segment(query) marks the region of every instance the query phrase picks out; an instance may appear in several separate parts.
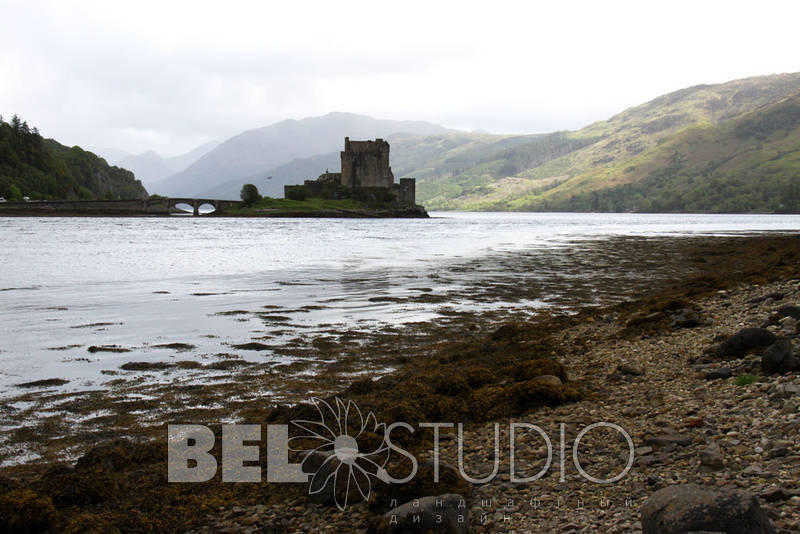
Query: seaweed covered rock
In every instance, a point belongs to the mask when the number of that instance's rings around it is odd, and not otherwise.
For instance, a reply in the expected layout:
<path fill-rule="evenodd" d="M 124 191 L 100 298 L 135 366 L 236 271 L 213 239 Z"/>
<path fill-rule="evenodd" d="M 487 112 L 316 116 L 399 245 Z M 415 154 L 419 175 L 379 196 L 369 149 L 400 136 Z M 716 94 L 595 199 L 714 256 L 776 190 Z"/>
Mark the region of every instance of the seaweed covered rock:
<path fill-rule="evenodd" d="M 17 489 L 0 495 L 0 533 L 6 533 L 23 534 L 43 532 L 52 529 L 57 519 L 57 512 L 51 499 L 33 492 L 29 489 Z"/>
<path fill-rule="evenodd" d="M 645 310 L 639 311 L 631 315 L 625 324 L 625 333 L 631 335 L 657 330 L 685 328 L 693 328 L 701 325 L 703 321 L 699 311 L 693 308 L 693 304 L 681 299 L 670 299 L 665 301 L 651 303 Z"/>
<path fill-rule="evenodd" d="M 516 382 L 530 380 L 540 376 L 546 375 L 558 377 L 563 384 L 569 381 L 566 372 L 563 366 L 557 361 L 546 358 L 537 358 L 539 359 L 530 360 L 522 362 L 515 368 L 513 377 Z"/>
<path fill-rule="evenodd" d="M 525 338 L 525 334 L 530 328 L 530 326 L 524 323 L 518 322 L 512 322 L 501 325 L 491 334 L 490 339 L 495 342 L 515 343 Z"/>
<path fill-rule="evenodd" d="M 81 513 L 71 519 L 64 529 L 64 534 L 119 534 L 120 530 L 113 525 L 107 518 L 93 513 Z"/>
<path fill-rule="evenodd" d="M 60 508 L 71 506 L 84 506 L 97 504 L 112 500 L 119 494 L 120 488 L 118 480 L 103 469 L 96 467 L 92 468 L 76 469 L 66 466 L 54 466 L 45 473 L 39 483 L 40 490 L 51 498 L 54 504 Z"/>
<path fill-rule="evenodd" d="M 580 400 L 581 396 L 579 391 L 569 384 L 556 385 L 554 381 L 539 379 L 542 377 L 534 377 L 532 379 L 507 385 L 487 386 L 475 392 L 473 410 L 486 414 L 489 419 L 496 418 L 512 414 L 520 414 L 538 406 L 552 406 L 568 402 Z"/>
<path fill-rule="evenodd" d="M 126 490 L 127 475 L 147 464 L 166 465 L 166 448 L 156 442 L 136 443 L 126 440 L 117 440 L 95 446 L 77 461 L 74 468 L 63 464 L 54 465 L 43 474 L 36 487 L 43 494 L 50 496 L 55 505 L 60 508 L 71 506 L 86 506 L 113 501 Z M 145 477 L 141 475 L 134 477 L 137 484 L 145 483 Z M 159 480 L 165 476 L 160 468 L 154 480 Z"/>

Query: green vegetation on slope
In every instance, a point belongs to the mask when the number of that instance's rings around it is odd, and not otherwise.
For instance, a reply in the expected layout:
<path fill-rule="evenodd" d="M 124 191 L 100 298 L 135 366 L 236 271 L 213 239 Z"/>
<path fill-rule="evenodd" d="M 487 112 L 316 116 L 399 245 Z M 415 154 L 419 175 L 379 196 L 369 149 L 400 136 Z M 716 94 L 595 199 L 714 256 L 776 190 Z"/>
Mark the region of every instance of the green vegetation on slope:
<path fill-rule="evenodd" d="M 564 132 L 536 137 L 509 150 L 501 150 L 481 162 L 452 174 L 439 177 L 418 175 L 418 200 L 429 209 L 505 210 L 686 211 L 797 211 L 793 203 L 784 201 L 796 185 L 795 135 L 775 131 L 778 125 L 791 132 L 797 121 L 787 108 L 771 108 L 784 99 L 800 92 L 800 74 L 783 74 L 744 79 L 717 85 L 700 85 L 671 93 L 575 132 Z M 746 160 L 734 156 L 747 142 L 763 144 L 758 153 L 750 151 Z M 721 141 L 730 137 L 729 125 L 740 128 L 735 143 Z M 704 140 L 715 145 L 700 151 L 696 145 Z M 682 153 L 683 148 L 694 149 L 691 155 Z"/>
<path fill-rule="evenodd" d="M 131 172 L 115 167 L 111 167 L 101 158 L 78 147 L 68 148 L 51 139 L 44 139 L 36 128 L 32 128 L 15 115 L 9 124 L 0 117 L 0 195 L 9 200 L 18 200 L 25 196 L 36 199 L 126 199 L 147 197 L 147 192 Z"/>
<path fill-rule="evenodd" d="M 570 194 L 554 195 L 549 199 L 549 208 L 585 211 L 723 212 L 755 212 L 800 213 L 800 93 L 772 105 L 764 107 L 722 124 L 695 126 L 673 136 L 660 145 L 627 162 L 610 170 L 607 175 L 612 183 L 621 175 L 628 175 L 627 184 Z M 525 208 L 544 209 L 543 203 L 534 201 Z"/>

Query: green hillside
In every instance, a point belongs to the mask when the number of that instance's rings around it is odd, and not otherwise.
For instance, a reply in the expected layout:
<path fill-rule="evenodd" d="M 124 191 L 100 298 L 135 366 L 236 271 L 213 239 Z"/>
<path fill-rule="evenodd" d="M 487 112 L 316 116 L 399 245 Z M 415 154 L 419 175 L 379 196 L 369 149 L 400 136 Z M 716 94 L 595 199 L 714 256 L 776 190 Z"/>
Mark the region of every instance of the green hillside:
<path fill-rule="evenodd" d="M 782 199 L 796 184 L 794 151 L 793 116 L 789 111 L 795 99 L 784 100 L 800 92 L 800 74 L 784 74 L 744 79 L 717 85 L 700 85 L 671 93 L 575 132 L 563 132 L 536 137 L 529 142 L 495 154 L 482 163 L 442 178 L 419 176 L 418 199 L 429 209 L 516 210 L 711 211 L 777 211 L 796 210 Z M 739 152 L 748 150 L 747 158 Z"/>
<path fill-rule="evenodd" d="M 105 198 L 126 199 L 147 197 L 147 191 L 131 172 L 117 167 L 111 167 L 101 158 L 78 147 L 66 147 L 51 139 L 44 139 L 35 128 L 31 128 L 15 115 L 9 124 L 0 118 L 0 195 L 9 200 L 16 200 L 26 196 L 32 199 L 101 199 Z"/>

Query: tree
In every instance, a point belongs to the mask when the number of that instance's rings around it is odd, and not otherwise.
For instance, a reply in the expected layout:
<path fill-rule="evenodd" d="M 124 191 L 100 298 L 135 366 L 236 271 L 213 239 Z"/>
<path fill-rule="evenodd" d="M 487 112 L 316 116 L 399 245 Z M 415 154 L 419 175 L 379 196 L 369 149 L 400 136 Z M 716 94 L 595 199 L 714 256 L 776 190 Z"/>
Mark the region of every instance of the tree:
<path fill-rule="evenodd" d="M 21 200 L 23 195 L 21 191 L 16 184 L 12 183 L 9 187 L 8 192 L 8 196 L 10 200 Z"/>
<path fill-rule="evenodd" d="M 240 194 L 240 198 L 248 207 L 262 198 L 257 188 L 254 184 L 245 184 L 242 188 Z"/>

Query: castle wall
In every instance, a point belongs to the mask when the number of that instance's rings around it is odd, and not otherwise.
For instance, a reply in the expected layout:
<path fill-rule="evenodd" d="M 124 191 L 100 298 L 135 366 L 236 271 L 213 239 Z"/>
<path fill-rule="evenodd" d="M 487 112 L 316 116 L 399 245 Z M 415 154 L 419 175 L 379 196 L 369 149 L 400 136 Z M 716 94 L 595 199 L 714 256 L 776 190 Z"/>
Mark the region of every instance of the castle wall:
<path fill-rule="evenodd" d="M 394 184 L 394 189 L 398 203 L 405 206 L 416 206 L 415 197 L 415 179 L 411 178 L 401 178 L 398 184 Z"/>

